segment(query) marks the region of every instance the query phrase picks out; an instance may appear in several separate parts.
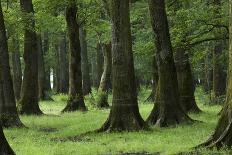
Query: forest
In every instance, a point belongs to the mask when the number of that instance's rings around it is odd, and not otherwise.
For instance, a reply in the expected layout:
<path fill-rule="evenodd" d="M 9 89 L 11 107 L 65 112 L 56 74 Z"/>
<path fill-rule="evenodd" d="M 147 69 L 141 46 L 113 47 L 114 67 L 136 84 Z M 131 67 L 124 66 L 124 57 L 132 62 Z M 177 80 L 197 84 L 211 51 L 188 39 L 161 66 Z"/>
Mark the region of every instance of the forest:
<path fill-rule="evenodd" d="M 232 25 L 232 0 L 0 0 L 0 155 L 232 155 Z"/>

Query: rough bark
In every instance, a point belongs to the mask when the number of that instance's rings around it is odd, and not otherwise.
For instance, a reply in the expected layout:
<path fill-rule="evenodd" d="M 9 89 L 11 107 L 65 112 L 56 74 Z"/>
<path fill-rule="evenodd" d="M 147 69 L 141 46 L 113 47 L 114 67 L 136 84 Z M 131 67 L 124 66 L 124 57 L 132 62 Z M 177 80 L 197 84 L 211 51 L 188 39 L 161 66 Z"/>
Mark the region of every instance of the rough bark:
<path fill-rule="evenodd" d="M 175 54 L 175 62 L 177 73 L 178 82 L 178 86 L 180 94 L 180 103 L 183 108 L 185 112 L 193 112 L 197 113 L 201 112 L 201 111 L 197 105 L 195 100 L 194 91 L 195 93 L 194 80 L 193 75 L 191 69 L 191 65 L 190 67 L 188 52 L 181 48 L 177 48 Z"/>
<path fill-rule="evenodd" d="M 193 122 L 184 111 L 180 104 L 180 98 L 178 88 L 178 84 L 175 64 L 174 63 L 173 54 L 169 31 L 168 22 L 165 8 L 165 4 L 164 0 L 149 0 L 149 5 L 153 30 L 156 36 L 156 56 L 158 68 L 159 76 L 159 82 L 157 92 L 157 98 L 156 103 L 150 115 L 146 121 L 150 124 L 155 124 L 161 127 L 178 124 L 184 122 Z"/>
<path fill-rule="evenodd" d="M 89 95 L 87 94 L 91 93 L 91 85 L 89 72 L 89 68 L 88 53 L 87 47 L 86 34 L 86 30 L 82 27 L 81 26 L 79 31 L 80 33 L 81 52 L 82 66 L 82 76 L 83 94 L 85 95 Z"/>
<path fill-rule="evenodd" d="M 0 121 L 4 127 L 22 127 L 23 125 L 19 118 L 17 111 L 16 105 L 15 94 L 14 95 L 13 81 L 11 76 L 9 58 L 8 44 L 7 41 L 6 32 L 3 14 L 2 10 L 2 6 L 0 4 L 0 86 L 2 90 L 1 93 L 1 98 L 0 111 Z"/>
<path fill-rule="evenodd" d="M 21 90 L 22 80 L 22 70 L 21 66 L 20 53 L 19 49 L 20 49 L 18 38 L 13 37 L 12 41 L 13 47 L 13 51 L 10 53 L 12 53 L 11 57 L 12 63 L 13 81 L 14 90 L 15 94 L 15 97 L 17 101 L 20 99 Z"/>
<path fill-rule="evenodd" d="M 60 43 L 59 56 L 60 63 L 58 64 L 60 69 L 59 88 L 60 86 L 59 91 L 61 93 L 67 94 L 68 92 L 68 76 L 69 78 L 68 73 L 68 54 L 66 45 L 67 45 L 66 37 L 66 33 L 65 33 L 62 38 Z"/>
<path fill-rule="evenodd" d="M 226 98 L 225 105 L 223 109 L 222 113 L 214 133 L 213 134 L 206 142 L 200 145 L 201 146 L 209 148 L 217 147 L 218 148 L 227 147 L 231 147 L 232 145 L 232 39 L 232 0 L 230 3 L 230 30 L 229 34 L 230 38 L 229 57 L 229 63 L 228 78 L 228 82 L 226 94 Z"/>
<path fill-rule="evenodd" d="M 15 155 L 14 151 L 12 150 L 5 137 L 3 132 L 2 125 L 0 125 L 0 154 L 3 155 Z"/>
<path fill-rule="evenodd" d="M 67 105 L 63 111 L 64 112 L 74 111 L 79 110 L 83 111 L 87 110 L 86 106 L 85 106 L 82 88 L 82 82 L 81 61 L 81 49 L 79 37 L 79 26 L 77 22 L 77 7 L 75 1 L 76 0 L 73 0 L 69 2 L 69 4 L 66 9 L 66 20 L 68 29 L 69 41 L 69 92 L 69 99 Z"/>
<path fill-rule="evenodd" d="M 138 103 L 136 93 L 134 66 L 133 60 L 132 45 L 131 36 L 129 8 L 129 0 L 112 0 L 111 6 L 112 12 L 112 67 L 113 89 L 113 98 L 111 110 L 109 116 L 107 120 L 99 131 L 135 131 L 145 129 L 147 126 L 141 116 L 139 112 Z"/>
<path fill-rule="evenodd" d="M 104 66 L 103 72 L 100 83 L 98 90 L 98 93 L 99 97 L 98 102 L 97 104 L 98 108 L 107 108 L 109 107 L 108 98 L 108 93 L 111 81 L 111 76 L 112 60 L 111 47 L 111 43 L 107 44 L 103 44 L 103 48 Z"/>
<path fill-rule="evenodd" d="M 23 18 L 25 22 L 24 33 L 24 55 L 23 55 L 25 63 L 24 75 L 22 87 L 21 98 L 19 102 L 19 112 L 22 114 L 28 114 L 26 115 L 34 114 L 38 115 L 42 114 L 42 112 L 39 107 L 38 96 L 38 55 L 37 40 L 37 36 L 35 31 L 35 27 L 34 12 L 33 7 L 32 0 L 20 0 L 21 9 L 23 14 Z"/>

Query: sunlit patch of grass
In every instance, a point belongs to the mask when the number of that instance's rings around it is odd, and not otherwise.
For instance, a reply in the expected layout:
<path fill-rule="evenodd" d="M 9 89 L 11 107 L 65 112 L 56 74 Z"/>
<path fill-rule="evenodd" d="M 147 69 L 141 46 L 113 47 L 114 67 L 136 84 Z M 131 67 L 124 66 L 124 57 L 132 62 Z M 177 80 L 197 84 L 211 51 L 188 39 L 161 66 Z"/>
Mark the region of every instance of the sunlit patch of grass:
<path fill-rule="evenodd" d="M 100 128 L 107 118 L 110 110 L 99 110 L 93 107 L 87 112 L 78 112 L 61 114 L 60 112 L 65 106 L 68 97 L 64 95 L 59 95 L 53 96 L 54 102 L 41 102 L 40 106 L 46 115 L 42 116 L 21 116 L 22 121 L 29 129 L 6 129 L 5 133 L 9 142 L 17 155 L 84 155 L 107 154 L 118 154 L 124 152 L 160 152 L 163 154 L 172 154 L 180 152 L 190 151 L 195 146 L 206 140 L 214 130 L 218 119 L 218 114 L 222 106 L 210 106 L 203 103 L 204 100 L 200 100 L 200 94 L 197 94 L 197 100 L 200 107 L 204 112 L 201 114 L 189 114 L 194 119 L 202 121 L 202 123 L 197 123 L 190 125 L 184 124 L 173 127 L 165 128 L 151 127 L 152 131 L 146 131 L 127 133 L 129 132 L 117 133 L 103 133 L 86 135 L 87 137 L 82 140 L 76 141 L 58 141 L 52 139 L 59 139 L 76 136 Z M 146 104 L 140 103 L 140 111 L 144 119 L 146 119 L 150 113 L 153 107 L 153 104 Z M 144 91 L 139 97 L 142 102 L 145 96 L 149 96 L 149 92 Z M 86 96 L 86 105 L 91 105 L 90 100 L 91 96 Z M 205 153 L 210 152 L 207 150 L 201 150 Z M 228 151 L 225 150 L 220 153 L 225 153 Z M 94 96 L 96 92 L 92 94 Z"/>

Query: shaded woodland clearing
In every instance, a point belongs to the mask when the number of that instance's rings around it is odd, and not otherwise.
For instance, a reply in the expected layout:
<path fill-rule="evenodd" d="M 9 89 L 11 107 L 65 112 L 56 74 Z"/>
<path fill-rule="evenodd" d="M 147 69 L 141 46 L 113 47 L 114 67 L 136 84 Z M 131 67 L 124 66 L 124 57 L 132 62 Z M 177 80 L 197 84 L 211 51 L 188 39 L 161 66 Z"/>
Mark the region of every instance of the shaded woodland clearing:
<path fill-rule="evenodd" d="M 199 149 L 194 154 L 213 154 L 215 148 L 220 149 L 219 153 L 230 154 L 230 149 L 232 145 L 232 25 L 232 1 L 218 0 L 207 1 L 163 0 L 61 0 L 53 1 L 29 0 L 11 1 L 0 0 L 0 155 L 15 155 L 11 145 L 16 148 L 18 154 L 33 153 L 31 149 L 54 146 L 59 147 L 40 154 L 97 154 L 148 154 L 171 154 L 186 151 L 188 155 L 195 146 Z M 10 138 L 8 143 L 3 132 L 3 128 L 11 136 L 15 132 L 21 131 Z M 21 153 L 18 148 L 21 144 L 25 144 L 25 151 Z M 72 147 L 79 150 L 74 150 L 66 145 L 81 145 Z M 214 125 L 216 127 L 213 133 L 209 135 Z M 205 96 L 209 96 L 209 100 L 204 100 Z M 205 140 L 202 136 L 210 138 Z M 218 116 L 220 120 L 216 123 Z M 45 141 L 40 140 L 41 136 Z M 150 92 L 146 92 L 149 87 Z M 82 144 L 87 144 L 83 148 Z M 37 153 L 41 151 L 33 150 Z M 148 102 L 152 104 L 152 108 Z"/>
<path fill-rule="evenodd" d="M 92 154 L 114 154 L 140 152 L 147 152 L 151 153 L 160 152 L 163 154 L 173 154 L 181 152 L 191 151 L 191 148 L 204 141 L 213 131 L 217 122 L 218 114 L 222 106 L 203 105 L 203 102 L 207 102 L 208 96 L 204 96 L 200 90 L 197 94 L 197 102 L 204 113 L 200 114 L 191 114 L 192 118 L 203 121 L 203 123 L 196 123 L 192 125 L 181 125 L 164 129 L 153 127 L 151 131 L 132 132 L 132 133 L 125 132 L 125 133 L 92 134 L 84 136 L 77 136 L 90 131 L 92 131 L 99 128 L 107 117 L 110 110 L 99 110 L 93 107 L 91 97 L 86 97 L 86 102 L 89 108 L 89 111 L 84 113 L 80 112 L 61 114 L 60 113 L 65 104 L 67 97 L 62 95 L 53 96 L 55 102 L 41 102 L 40 107 L 45 114 L 53 114 L 46 116 L 21 116 L 22 121 L 29 129 L 7 129 L 4 131 L 9 142 L 14 149 L 16 154 L 23 155 L 32 155 L 35 151 L 39 155 L 49 154 L 53 155 L 76 154 L 81 154 L 85 155 Z M 151 104 L 144 104 L 141 102 L 139 105 L 141 114 L 145 120 L 147 118 L 153 105 Z M 146 98 L 150 91 L 144 91 L 139 98 L 142 102 Z M 203 150 L 202 152 L 211 153 L 215 153 L 216 151 Z M 224 150 L 217 152 L 222 153 L 229 153 Z"/>

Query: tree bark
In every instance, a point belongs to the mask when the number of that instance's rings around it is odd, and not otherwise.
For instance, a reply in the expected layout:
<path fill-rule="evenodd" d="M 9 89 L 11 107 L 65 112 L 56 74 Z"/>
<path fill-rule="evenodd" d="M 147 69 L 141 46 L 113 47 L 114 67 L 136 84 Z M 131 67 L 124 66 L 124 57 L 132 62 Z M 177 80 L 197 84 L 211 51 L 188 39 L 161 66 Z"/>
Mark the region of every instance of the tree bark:
<path fill-rule="evenodd" d="M 60 64 L 60 53 L 59 44 L 57 43 L 56 42 L 54 46 L 55 50 L 56 62 L 54 66 L 53 65 L 54 71 L 54 75 L 53 82 L 54 80 L 53 85 L 53 89 L 56 93 L 60 93 L 60 69 L 61 71 Z"/>
<path fill-rule="evenodd" d="M 211 137 L 204 143 L 198 146 L 210 148 L 218 147 L 217 148 L 227 147 L 231 147 L 232 145 L 232 140 L 231 142 L 232 134 L 232 39 L 232 1 L 230 1 L 230 30 L 229 34 L 230 38 L 229 53 L 229 59 L 228 78 L 228 82 L 226 94 L 226 99 L 224 107 L 221 114 L 221 118 L 219 120 L 216 128 L 215 131 Z"/>
<path fill-rule="evenodd" d="M 112 0 L 111 6 L 112 12 L 112 67 L 113 89 L 113 98 L 111 110 L 109 116 L 107 120 L 99 131 L 101 132 L 106 131 L 135 131 L 145 129 L 147 126 L 141 116 L 139 112 L 138 103 L 136 93 L 134 66 L 133 57 L 131 35 L 130 23 L 129 6 L 129 0 Z"/>
<path fill-rule="evenodd" d="M 79 26 L 77 22 L 77 7 L 75 1 L 76 0 L 73 0 L 69 2 L 69 4 L 66 9 L 66 20 L 68 28 L 69 42 L 69 70 L 69 99 L 67 105 L 63 111 L 64 112 L 75 111 L 77 110 L 86 111 L 87 109 L 85 105 L 84 100 L 82 88 L 82 82 L 81 61 L 81 49 L 79 37 Z"/>
<path fill-rule="evenodd" d="M 22 122 L 21 122 L 17 112 L 15 95 L 14 93 L 13 82 L 10 71 L 9 55 L 7 39 L 5 26 L 3 14 L 2 10 L 1 1 L 0 4 L 0 86 L 2 90 L 1 93 L 1 98 L 0 111 L 0 121 L 4 127 L 21 127 L 23 126 Z"/>
<path fill-rule="evenodd" d="M 226 86 L 226 73 L 224 73 L 223 68 L 223 63 L 220 62 L 223 55 L 223 42 L 221 41 L 217 41 L 219 42 L 216 42 L 213 52 L 213 96 L 215 100 L 215 102 L 217 102 L 217 98 L 225 94 Z M 215 0 L 213 1 L 214 5 L 214 9 L 215 7 L 214 13 L 217 18 L 220 18 L 221 16 L 221 0 Z M 219 29 L 218 31 L 216 31 L 214 35 L 217 37 L 219 33 L 220 34 L 221 33 Z M 217 21 L 217 23 L 219 24 L 221 23 Z"/>
<path fill-rule="evenodd" d="M 98 108 L 107 108 L 109 107 L 108 98 L 108 93 L 111 81 L 111 76 L 112 60 L 111 47 L 111 43 L 107 44 L 103 44 L 103 48 L 104 66 L 103 72 L 100 83 L 98 90 L 99 97 L 98 102 L 97 104 Z"/>
<path fill-rule="evenodd" d="M 13 49 L 11 57 L 12 63 L 13 80 L 14 91 L 15 93 L 15 97 L 17 101 L 20 99 L 21 90 L 22 82 L 22 70 L 21 66 L 20 53 L 19 49 L 20 49 L 18 38 L 13 37 L 12 39 Z"/>
<path fill-rule="evenodd" d="M 174 63 L 173 54 L 169 31 L 168 22 L 165 8 L 165 4 L 164 0 L 149 0 L 149 5 L 152 23 L 153 30 L 156 36 L 156 49 L 157 47 L 156 57 L 158 66 L 159 78 L 159 83 L 157 91 L 157 98 L 156 103 L 150 115 L 146 121 L 150 124 L 155 124 L 161 127 L 167 126 L 174 125 L 184 122 L 192 122 L 192 119 L 185 113 L 180 104 L 180 98 L 178 88 L 178 84 L 175 64 Z"/>
<path fill-rule="evenodd" d="M 50 78 L 51 66 L 47 63 L 49 62 L 45 61 L 45 80 L 44 85 L 45 85 L 44 87 L 46 91 L 47 92 L 51 91 L 51 83 Z M 49 38 L 47 30 L 44 34 L 43 39 L 43 46 L 44 56 L 47 56 L 49 53 L 48 54 L 49 50 Z"/>
<path fill-rule="evenodd" d="M 195 91 L 194 80 L 190 65 L 189 60 L 188 52 L 181 48 L 178 48 L 175 53 L 175 62 L 177 73 L 178 82 L 178 86 L 180 94 L 180 103 L 185 112 L 192 112 L 197 113 L 201 112 L 201 111 L 197 105 L 195 99 L 194 93 Z"/>
<path fill-rule="evenodd" d="M 60 62 L 59 63 L 60 72 L 59 85 L 60 89 L 59 87 L 59 92 L 62 93 L 67 94 L 68 92 L 68 54 L 66 44 L 67 40 L 66 42 L 66 34 L 65 32 L 62 38 L 60 43 L 59 58 Z"/>
<path fill-rule="evenodd" d="M 38 96 L 38 55 L 37 40 L 37 36 L 35 30 L 34 10 L 33 7 L 32 0 L 20 0 L 21 9 L 23 14 L 23 18 L 26 23 L 25 22 L 24 32 L 25 30 L 24 37 L 24 55 L 23 55 L 25 63 L 24 75 L 22 87 L 21 98 L 19 102 L 19 110 L 21 114 L 28 114 L 26 115 L 34 114 L 38 115 L 42 114 L 42 112 L 39 107 Z"/>
<path fill-rule="evenodd" d="M 86 34 L 86 30 L 82 27 L 81 26 L 79 31 L 80 33 L 81 52 L 82 64 L 82 76 L 83 94 L 86 95 L 87 95 L 91 93 L 91 85 L 89 72 L 89 68 L 88 53 L 87 47 Z"/>
<path fill-rule="evenodd" d="M 0 125 L 0 154 L 3 155 L 15 155 L 14 151 L 12 150 L 5 137 L 3 132 L 2 125 Z"/>
<path fill-rule="evenodd" d="M 46 91 L 44 86 L 46 85 L 44 85 L 45 81 L 45 74 L 44 59 L 44 53 L 42 47 L 42 41 L 41 34 L 38 34 L 37 40 L 38 56 L 38 81 L 39 95 L 39 99 L 41 100 L 45 100 L 46 98 Z"/>

